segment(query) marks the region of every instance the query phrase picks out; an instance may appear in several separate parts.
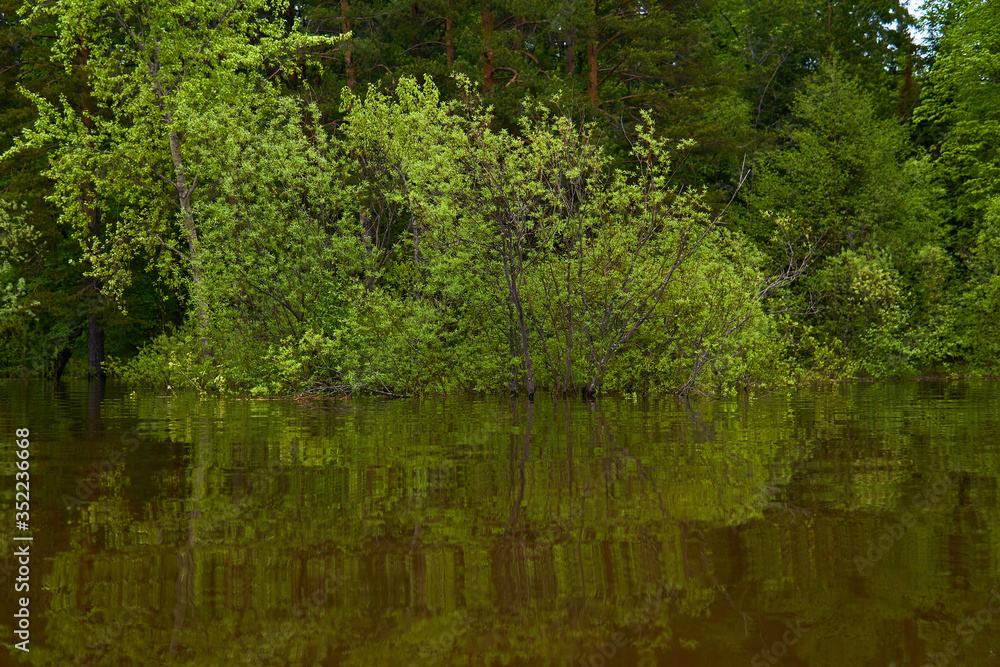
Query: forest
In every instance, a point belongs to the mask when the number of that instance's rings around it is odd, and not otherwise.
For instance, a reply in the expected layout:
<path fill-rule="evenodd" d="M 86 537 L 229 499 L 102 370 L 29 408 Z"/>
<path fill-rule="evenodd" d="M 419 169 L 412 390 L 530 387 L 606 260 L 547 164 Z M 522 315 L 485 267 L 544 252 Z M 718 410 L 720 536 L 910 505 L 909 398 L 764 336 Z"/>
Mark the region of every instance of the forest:
<path fill-rule="evenodd" d="M 728 394 L 820 380 L 998 374 L 1000 367 L 1000 152 L 1000 5 L 979 0 L 926 0 L 917 18 L 898 0 L 558 0 L 546 2 L 188 0 L 163 3 L 57 0 L 41 3 L 0 0 L 0 375 L 8 377 L 114 377 L 139 385 L 262 396 L 438 393 Z"/>

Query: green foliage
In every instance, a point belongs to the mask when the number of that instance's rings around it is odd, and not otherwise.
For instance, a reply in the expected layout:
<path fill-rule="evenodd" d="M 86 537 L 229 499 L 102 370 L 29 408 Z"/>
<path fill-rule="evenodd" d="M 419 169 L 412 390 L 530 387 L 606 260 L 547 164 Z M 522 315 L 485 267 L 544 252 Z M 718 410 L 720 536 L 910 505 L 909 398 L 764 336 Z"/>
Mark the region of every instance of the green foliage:
<path fill-rule="evenodd" d="M 997 336 L 997 315 L 1000 311 L 1000 233 L 1000 197 L 994 197 L 989 204 L 969 262 L 970 273 L 960 302 L 961 344 L 968 350 L 967 354 L 977 371 L 995 374 L 1000 367 L 1000 343 Z"/>
<path fill-rule="evenodd" d="M 17 326 L 16 320 L 33 317 L 32 307 L 38 305 L 37 301 L 31 300 L 28 296 L 25 278 L 17 275 L 13 264 L 23 262 L 29 251 L 29 246 L 38 240 L 39 233 L 25 222 L 25 217 L 18 207 L 0 199 L 0 327 L 7 329 Z"/>
<path fill-rule="evenodd" d="M 858 248 L 869 240 L 883 236 L 895 226 L 900 202 L 907 195 L 903 189 L 902 158 L 906 149 L 901 128 L 892 120 L 883 120 L 876 116 L 869 97 L 832 63 L 828 63 L 809 81 L 796 100 L 792 117 L 794 123 L 788 133 L 789 147 L 765 156 L 752 202 L 758 210 L 783 212 L 802 221 L 830 256 L 845 248 Z"/>
<path fill-rule="evenodd" d="M 772 252 L 772 261 L 778 263 L 809 255 L 806 277 L 784 297 L 784 306 L 802 314 L 804 323 L 792 322 L 788 334 L 799 339 L 799 355 L 821 373 L 842 377 L 861 373 L 876 377 L 911 374 L 949 359 L 954 354 L 953 261 L 941 244 L 946 234 L 941 222 L 940 195 L 931 178 L 927 156 L 909 156 L 904 134 L 894 119 L 879 119 L 869 95 L 842 73 L 834 63 L 828 63 L 810 80 L 796 101 L 788 148 L 767 155 L 742 223 Z"/>
<path fill-rule="evenodd" d="M 173 357 L 194 387 L 273 393 L 336 392 L 584 391 L 732 393 L 739 386 L 771 386 L 798 378 L 995 369 L 999 354 L 990 334 L 997 298 L 995 119 L 997 104 L 989 82 L 995 58 L 997 10 L 974 1 L 928 3 L 935 59 L 923 61 L 910 36 L 911 16 L 897 0 L 857 3 L 742 1 L 601 4 L 566 0 L 553 3 L 358 2 L 147 5 L 58 0 L 0 12 L 1 189 L 20 213 L 0 212 L 0 365 L 9 374 L 59 374 L 70 356 L 96 351 L 95 320 L 123 377 L 178 386 L 150 360 Z M 909 127 L 905 122 L 919 91 L 924 98 Z M 914 148 L 906 133 L 915 127 L 924 148 Z M 128 357 L 151 340 L 150 354 Z"/>
<path fill-rule="evenodd" d="M 181 327 L 161 334 L 145 345 L 138 355 L 126 362 L 111 356 L 107 363 L 108 372 L 129 384 L 159 388 L 169 391 L 187 389 L 203 393 L 208 390 L 225 391 L 226 386 L 224 377 L 216 373 L 211 364 L 200 354 L 200 341 L 195 320 L 190 320 Z"/>
<path fill-rule="evenodd" d="M 203 296 L 211 322 L 210 338 L 217 375 L 229 385 L 263 393 L 365 390 L 392 395 L 417 392 L 494 391 L 524 383 L 534 391 L 533 360 L 544 359 L 547 388 L 595 393 L 610 374 L 611 387 L 622 390 L 703 390 L 702 370 L 713 391 L 771 381 L 744 338 L 743 329 L 770 327 L 761 306 L 759 258 L 737 234 L 723 234 L 700 192 L 674 186 L 670 143 L 656 134 L 651 122 L 639 130 L 632 169 L 614 168 L 596 140 L 595 130 L 541 107 L 522 121 L 520 137 L 492 127 L 492 113 L 470 99 L 466 106 L 442 102 L 435 85 L 403 79 L 392 98 L 373 90 L 364 100 L 348 95 L 346 123 L 333 135 L 314 121 L 316 111 L 285 100 L 277 119 L 251 130 L 230 132 L 216 159 L 229 167 L 216 197 L 193 207 L 207 231 L 200 236 Z M 171 355 L 177 365 L 190 356 L 191 333 L 187 329 L 154 345 L 153 356 Z M 200 387 L 215 386 L 215 371 L 205 366 L 188 380 Z M 127 378 L 141 377 L 150 363 L 143 356 L 122 371 Z M 617 360 L 634 357 L 638 349 L 648 362 L 637 372 Z"/>
<path fill-rule="evenodd" d="M 850 358 L 859 360 L 859 369 L 877 378 L 909 371 L 911 352 L 901 340 L 907 316 L 903 306 L 904 296 L 898 273 L 894 269 L 887 253 L 874 248 L 866 248 L 858 252 L 847 248 L 832 258 L 805 283 L 819 294 L 826 308 L 822 329 L 830 340 L 836 340 L 840 350 Z"/>
<path fill-rule="evenodd" d="M 1000 57 L 1000 11 L 995 4 L 968 0 L 929 3 L 929 26 L 935 36 L 935 57 L 924 99 L 915 114 L 917 122 L 938 125 L 943 136 L 936 147 L 941 152 L 937 162 L 937 176 L 946 187 L 952 206 L 952 218 L 965 232 L 959 240 L 971 245 L 991 201 L 1000 191 L 1000 155 L 997 148 L 1000 137 L 1000 110 L 992 83 Z"/>
<path fill-rule="evenodd" d="M 928 25 L 935 40 L 935 60 L 930 72 L 926 96 L 915 115 L 928 135 L 938 137 L 936 148 L 939 153 L 934 172 L 949 200 L 949 220 L 956 230 L 951 243 L 960 261 L 962 283 L 953 310 L 959 334 L 956 341 L 974 371 L 995 374 L 1000 368 L 1000 353 L 995 334 L 998 300 L 1000 246 L 996 243 L 1000 194 L 1000 155 L 997 151 L 1000 114 L 994 82 L 1000 51 L 999 33 L 1000 13 L 994 4 L 963 0 L 949 3 L 937 2 L 928 3 Z"/>

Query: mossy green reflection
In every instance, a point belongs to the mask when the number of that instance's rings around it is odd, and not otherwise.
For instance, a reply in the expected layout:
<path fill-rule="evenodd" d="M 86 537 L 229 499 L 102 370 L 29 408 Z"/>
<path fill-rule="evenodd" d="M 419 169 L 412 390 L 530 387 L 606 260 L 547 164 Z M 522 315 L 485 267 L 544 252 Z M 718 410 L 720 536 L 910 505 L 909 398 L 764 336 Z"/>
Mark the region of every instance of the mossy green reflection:
<path fill-rule="evenodd" d="M 128 393 L 112 386 L 103 397 L 80 386 L 8 383 L 2 387 L 3 429 L 32 426 L 38 482 L 33 512 L 38 560 L 31 579 L 35 625 L 31 665 L 423 665 L 472 664 L 745 665 L 762 660 L 794 665 L 927 664 L 954 642 L 961 653 L 951 664 L 991 665 L 1000 622 L 961 625 L 988 606 L 998 584 L 997 439 L 1000 405 L 996 382 L 907 383 L 827 386 L 750 400 L 632 402 L 448 398 L 383 402 L 255 401 Z M 90 496 L 66 509 L 80 479 L 124 447 L 124 462 L 107 470 Z M 14 592 L 4 585 L 3 623 L 9 627 Z M 912 516 L 903 533 L 893 528 L 908 511 Z M 12 501 L 13 485 L 0 488 L 4 504 Z M 13 451 L 4 448 L 5 471 L 12 467 Z"/>

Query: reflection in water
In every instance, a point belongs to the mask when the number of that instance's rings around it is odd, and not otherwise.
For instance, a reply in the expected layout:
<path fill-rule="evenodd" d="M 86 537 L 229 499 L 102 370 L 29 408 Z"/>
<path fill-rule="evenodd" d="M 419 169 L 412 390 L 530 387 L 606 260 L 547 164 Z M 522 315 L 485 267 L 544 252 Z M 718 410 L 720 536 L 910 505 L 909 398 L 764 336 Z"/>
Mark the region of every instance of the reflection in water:
<path fill-rule="evenodd" d="M 723 402 L 518 400 L 460 398 L 341 402 L 246 401 L 230 398 L 162 397 L 101 384 L 4 383 L 0 388 L 4 432 L 32 428 L 33 611 L 32 664 L 55 665 L 752 665 L 928 665 L 996 665 L 1000 614 L 989 611 L 1000 577 L 997 438 L 1000 404 L 995 381 L 834 386 Z M 7 580 L 0 610 L 8 626 L 17 601 Z M 3 460 L 12 481 L 13 450 L 6 447 Z M 12 547 L 8 526 L 0 534 L 7 554 Z M 0 489 L 9 508 L 13 483 Z"/>

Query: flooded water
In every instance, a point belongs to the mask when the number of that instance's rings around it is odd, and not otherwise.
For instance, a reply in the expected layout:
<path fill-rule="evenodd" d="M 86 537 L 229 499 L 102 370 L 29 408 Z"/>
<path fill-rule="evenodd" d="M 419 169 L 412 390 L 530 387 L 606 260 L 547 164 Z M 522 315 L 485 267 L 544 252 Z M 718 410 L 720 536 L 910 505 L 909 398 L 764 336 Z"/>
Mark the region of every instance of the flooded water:
<path fill-rule="evenodd" d="M 0 384 L 2 449 L 0 557 L 0 665 L 311 665 L 413 666 L 454 665 L 909 666 L 1000 665 L 1000 381 L 964 381 L 834 385 L 723 401 L 535 400 L 456 398 L 301 402 L 163 395 L 109 386 L 9 381 Z M 30 510 L 26 527 L 15 524 L 16 429 L 29 429 Z M 30 575 L 18 569 L 25 544 L 30 546 Z"/>

